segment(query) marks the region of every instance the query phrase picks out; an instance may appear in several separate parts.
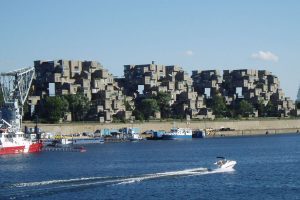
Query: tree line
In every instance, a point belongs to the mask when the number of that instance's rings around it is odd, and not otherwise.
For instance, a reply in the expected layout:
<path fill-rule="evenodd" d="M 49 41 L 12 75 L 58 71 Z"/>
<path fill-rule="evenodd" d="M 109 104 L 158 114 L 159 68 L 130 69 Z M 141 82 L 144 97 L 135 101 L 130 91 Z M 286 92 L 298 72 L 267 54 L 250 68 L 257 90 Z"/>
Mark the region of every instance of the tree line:
<path fill-rule="evenodd" d="M 243 99 L 239 101 L 235 101 L 232 105 L 227 105 L 224 97 L 220 95 L 216 95 L 209 99 L 205 99 L 206 107 L 211 109 L 216 118 L 233 118 L 250 117 L 254 116 L 254 111 L 257 110 L 258 117 L 278 117 L 278 114 L 276 106 L 270 100 L 266 106 L 262 100 L 258 104 L 253 104 L 247 100 Z M 171 97 L 169 93 L 158 92 L 158 94 L 148 98 L 142 97 L 137 98 L 135 102 L 136 107 L 133 111 L 134 116 L 138 120 L 148 120 L 153 117 L 155 112 L 161 112 L 161 119 L 171 118 L 184 119 L 186 116 L 191 114 L 190 109 L 182 110 L 183 104 L 188 103 L 184 101 L 180 102 L 180 101 L 172 105 L 169 104 Z M 300 102 L 296 105 L 300 108 Z"/>
<path fill-rule="evenodd" d="M 41 100 L 41 101 L 36 108 L 32 116 L 30 114 L 28 110 L 26 108 L 25 115 L 25 119 L 31 119 L 38 115 L 42 122 L 43 121 L 52 123 L 56 123 L 64 119 L 67 113 L 71 113 L 72 120 L 75 121 L 81 121 L 86 119 L 88 113 L 91 109 L 90 108 L 91 103 L 87 97 L 84 94 L 80 93 L 76 93 L 78 94 L 73 94 L 58 96 L 48 96 Z"/>
<path fill-rule="evenodd" d="M 24 107 L 25 119 L 34 120 L 37 114 L 41 120 L 54 123 L 58 122 L 65 117 L 67 113 L 71 113 L 72 121 L 79 121 L 96 119 L 94 117 L 99 117 L 93 108 L 93 103 L 82 93 L 75 94 L 72 94 L 60 96 L 47 97 L 42 100 L 32 116 L 29 111 L 29 110 L 26 106 Z M 127 111 L 131 111 L 136 120 L 143 121 L 153 119 L 156 113 L 160 113 L 162 119 L 174 118 L 181 119 L 185 119 L 186 115 L 190 114 L 188 110 L 184 112 L 181 111 L 182 106 L 185 102 L 181 102 L 171 105 L 170 106 L 171 96 L 169 93 L 159 92 L 157 94 L 149 97 L 145 97 L 141 96 L 136 98 L 133 107 L 125 98 L 124 103 Z M 278 117 L 278 113 L 276 107 L 270 100 L 266 106 L 263 101 L 256 104 L 251 103 L 246 100 L 235 101 L 232 105 L 227 105 L 224 97 L 220 95 L 216 95 L 209 99 L 205 99 L 206 106 L 211 109 L 216 118 L 233 118 L 248 117 L 253 115 L 254 110 L 258 110 L 258 117 Z M 114 117 L 115 121 L 126 121 L 123 116 L 115 115 Z M 4 105 L 4 101 L 1 89 L 0 92 L 0 105 Z M 296 107 L 300 110 L 300 102 L 296 102 Z"/>
<path fill-rule="evenodd" d="M 277 107 L 270 100 L 265 106 L 264 101 L 259 101 L 258 103 L 254 104 L 244 99 L 237 101 L 230 105 L 226 105 L 226 102 L 224 97 L 220 95 L 215 95 L 212 99 L 206 100 L 206 103 L 207 107 L 212 108 L 213 113 L 216 117 L 217 118 L 226 118 L 224 117 L 231 118 L 250 117 L 254 115 L 254 111 L 257 110 L 258 117 L 278 117 Z"/>

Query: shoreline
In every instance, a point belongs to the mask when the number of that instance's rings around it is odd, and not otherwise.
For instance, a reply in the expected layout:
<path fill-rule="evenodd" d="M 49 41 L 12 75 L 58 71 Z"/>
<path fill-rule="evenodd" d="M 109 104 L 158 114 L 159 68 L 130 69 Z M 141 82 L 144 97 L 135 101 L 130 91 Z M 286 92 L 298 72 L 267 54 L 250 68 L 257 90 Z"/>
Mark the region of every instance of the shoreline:
<path fill-rule="evenodd" d="M 207 135 L 207 137 L 212 137 L 210 138 L 217 137 L 227 137 L 244 136 L 248 136 L 265 135 L 290 134 L 298 134 L 300 133 L 300 129 L 290 128 L 291 129 L 286 128 L 288 129 L 261 129 L 243 130 L 225 131 L 216 131 L 216 133 L 211 135 Z"/>
<path fill-rule="evenodd" d="M 191 121 L 190 123 L 182 122 L 176 122 L 175 125 L 176 127 L 196 129 L 205 129 L 210 128 L 215 130 L 215 133 L 212 135 L 208 135 L 208 137 L 226 136 L 261 135 L 268 134 L 299 133 L 300 129 L 300 119 L 269 119 L 263 120 L 241 120 L 207 121 Z M 118 129 L 126 127 L 134 127 L 139 128 L 141 133 L 147 130 L 163 130 L 167 131 L 174 127 L 174 121 L 163 121 L 161 122 L 154 122 L 132 123 L 106 123 L 102 124 L 94 122 L 70 123 L 48 124 L 38 124 L 38 126 L 42 131 L 47 132 L 51 132 L 57 134 L 69 134 L 87 132 L 94 132 L 101 129 Z M 23 126 L 34 127 L 36 123 L 28 122 L 24 122 Z M 219 131 L 220 128 L 229 128 L 232 130 L 226 131 Z"/>

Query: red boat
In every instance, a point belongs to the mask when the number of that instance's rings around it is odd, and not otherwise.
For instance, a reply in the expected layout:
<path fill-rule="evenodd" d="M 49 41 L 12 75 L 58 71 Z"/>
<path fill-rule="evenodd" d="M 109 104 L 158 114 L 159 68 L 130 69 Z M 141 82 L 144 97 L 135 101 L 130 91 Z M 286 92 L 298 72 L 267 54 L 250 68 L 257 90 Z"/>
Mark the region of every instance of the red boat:
<path fill-rule="evenodd" d="M 37 152 L 41 151 L 42 147 L 42 143 L 38 140 L 33 139 L 25 137 L 25 134 L 22 132 L 16 131 L 18 132 L 12 132 L 7 129 L 0 129 L 0 155 L 12 154 L 29 153 Z"/>
<path fill-rule="evenodd" d="M 42 147 L 42 143 L 38 139 L 40 137 L 36 137 L 37 139 L 32 138 L 30 135 L 20 131 L 22 126 L 23 107 L 31 86 L 35 71 L 36 70 L 32 67 L 28 68 L 25 68 L 6 73 L 0 73 L 0 84 L 2 92 L 4 103 L 1 107 L 0 136 L 0 155 L 11 154 L 28 153 L 37 152 L 41 151 Z"/>

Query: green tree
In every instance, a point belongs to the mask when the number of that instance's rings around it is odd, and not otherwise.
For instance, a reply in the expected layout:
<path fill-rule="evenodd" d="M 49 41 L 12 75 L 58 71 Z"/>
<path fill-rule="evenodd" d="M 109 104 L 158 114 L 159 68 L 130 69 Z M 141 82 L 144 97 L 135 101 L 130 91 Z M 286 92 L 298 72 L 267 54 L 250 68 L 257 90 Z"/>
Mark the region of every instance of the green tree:
<path fill-rule="evenodd" d="M 72 94 L 64 96 L 64 98 L 68 101 L 69 105 L 69 111 L 70 111 L 72 116 L 72 120 L 77 121 L 79 121 L 84 120 L 90 108 L 90 102 L 88 98 L 83 94 L 82 93 L 78 93 L 76 94 Z"/>
<path fill-rule="evenodd" d="M 185 111 L 183 110 L 184 104 L 184 102 L 182 101 L 181 101 L 174 103 L 171 107 L 172 113 L 172 117 L 178 119 L 184 119 L 185 117 Z"/>
<path fill-rule="evenodd" d="M 245 100 L 243 100 L 239 103 L 238 112 L 241 116 L 247 117 L 251 114 L 253 113 L 253 105 L 247 101 Z"/>
<path fill-rule="evenodd" d="M 268 117 L 277 117 L 278 115 L 277 106 L 275 105 L 270 101 L 269 100 L 268 104 L 267 104 L 265 109 Z"/>
<path fill-rule="evenodd" d="M 133 116 L 135 116 L 135 119 L 141 121 L 145 120 L 144 119 L 144 116 L 142 112 L 141 112 L 137 109 L 136 108 L 133 112 Z"/>
<path fill-rule="evenodd" d="M 151 117 L 149 116 L 153 116 L 155 112 L 159 111 L 159 107 L 156 100 L 154 99 L 148 98 L 150 99 L 143 99 L 141 102 L 141 106 L 140 110 L 143 114 L 145 119 L 147 120 Z"/>
<path fill-rule="evenodd" d="M 156 96 L 155 97 L 155 98 L 160 109 L 161 115 L 162 118 L 166 118 L 170 117 L 171 109 L 170 103 L 171 99 L 171 95 L 168 93 L 162 92 L 158 92 Z"/>
<path fill-rule="evenodd" d="M 45 99 L 43 113 L 43 118 L 44 118 L 50 122 L 55 123 L 59 121 L 60 119 L 64 117 L 64 115 L 68 110 L 68 106 L 69 106 L 68 102 L 65 98 L 57 96 L 53 97 L 46 97 Z"/>
<path fill-rule="evenodd" d="M 118 113 L 116 114 L 115 114 L 111 117 L 113 117 L 113 121 L 114 123 L 118 123 L 122 122 L 125 123 L 126 122 L 125 117 L 124 115 Z"/>
<path fill-rule="evenodd" d="M 228 110 L 225 102 L 225 98 L 219 95 L 215 95 L 212 100 L 211 107 L 215 116 L 218 118 L 220 117 L 224 117 L 227 116 L 228 112 Z"/>
<path fill-rule="evenodd" d="M 300 102 L 296 101 L 296 108 L 299 109 L 300 109 Z"/>
<path fill-rule="evenodd" d="M 23 106 L 23 119 L 26 120 L 31 120 L 32 118 L 30 111 L 30 105 L 29 105 L 27 100 L 26 100 Z"/>
<path fill-rule="evenodd" d="M 129 102 L 125 100 L 124 103 L 126 111 L 132 111 L 133 110 Z"/>
<path fill-rule="evenodd" d="M 261 117 L 265 117 L 266 115 L 266 107 L 263 100 L 262 100 L 258 102 L 256 106 L 256 108 L 258 111 L 258 116 Z"/>

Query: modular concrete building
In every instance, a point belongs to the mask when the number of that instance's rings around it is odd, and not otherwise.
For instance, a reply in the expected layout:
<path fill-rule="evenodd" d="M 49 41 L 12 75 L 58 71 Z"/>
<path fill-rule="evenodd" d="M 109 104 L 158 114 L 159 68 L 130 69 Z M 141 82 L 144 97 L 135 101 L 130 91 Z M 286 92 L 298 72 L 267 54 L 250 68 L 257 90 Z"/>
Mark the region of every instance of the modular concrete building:
<path fill-rule="evenodd" d="M 149 96 L 157 94 L 159 92 L 165 92 L 170 94 L 171 98 L 170 105 L 176 108 L 177 112 L 182 115 L 187 115 L 193 118 L 209 118 L 213 119 L 214 115 L 212 114 L 211 110 L 206 108 L 203 95 L 199 95 L 194 91 L 193 84 L 193 80 L 188 73 L 183 70 L 181 66 L 175 65 L 167 66 L 155 64 L 155 61 L 150 64 L 136 65 L 124 65 L 124 79 L 123 81 L 125 90 L 127 95 L 135 95 L 133 94 Z M 143 90 L 139 90 L 140 87 Z"/>
<path fill-rule="evenodd" d="M 46 96 L 75 94 L 79 92 L 83 93 L 91 102 L 92 113 L 94 113 L 95 119 L 101 122 L 113 122 L 113 116 L 118 116 L 124 119 L 132 119 L 132 111 L 126 110 L 126 103 L 134 109 L 134 101 L 138 96 L 151 97 L 159 92 L 169 93 L 171 97 L 169 104 L 177 114 L 191 118 L 204 119 L 202 118 L 215 119 L 211 108 L 207 107 L 207 102 L 216 95 L 222 95 L 227 105 L 231 106 L 244 99 L 255 106 L 259 104 L 266 105 L 270 103 L 275 107 L 277 116 L 288 117 L 295 108 L 294 102 L 285 96 L 280 86 L 278 77 L 267 71 L 263 70 L 242 69 L 238 70 L 225 70 L 220 73 L 218 70 L 197 70 L 193 71 L 191 76 L 178 65 L 171 65 L 167 66 L 154 63 L 149 64 L 133 65 L 124 65 L 124 78 L 118 78 L 112 76 L 99 62 L 93 61 L 81 61 L 65 60 L 43 61 L 34 61 L 34 65 L 36 72 L 36 76 L 33 84 L 31 96 L 28 97 L 32 113 L 36 105 Z M 257 110 L 253 110 L 252 116 L 258 116 Z M 155 113 L 155 118 L 160 118 L 161 113 Z"/>
<path fill-rule="evenodd" d="M 253 105 L 262 104 L 266 105 L 271 102 L 276 108 L 276 114 L 279 116 L 285 117 L 289 116 L 291 111 L 295 109 L 295 105 L 293 101 L 286 97 L 285 96 L 282 89 L 280 87 L 280 83 L 278 77 L 269 72 L 265 70 L 239 69 L 241 70 L 223 70 L 223 78 L 218 71 L 214 70 L 197 71 L 193 71 L 192 77 L 194 82 L 194 87 L 198 94 L 204 94 L 206 89 L 210 89 L 210 96 L 214 96 L 218 93 L 225 97 L 227 105 L 231 105 L 243 99 L 249 102 Z M 255 109 L 252 113 L 257 116 Z"/>
<path fill-rule="evenodd" d="M 114 114 L 123 115 L 125 119 L 129 119 L 131 116 L 131 111 L 126 111 L 124 104 L 125 97 L 122 90 L 118 86 L 114 79 L 113 75 L 109 73 L 107 69 L 104 69 L 100 63 L 95 61 L 83 61 L 65 60 L 43 61 L 39 60 L 34 62 L 34 66 L 36 71 L 36 75 L 33 87 L 33 93 L 29 98 L 29 103 L 31 106 L 31 111 L 37 105 L 39 100 L 47 96 L 75 94 L 81 91 L 91 102 L 92 111 L 100 122 L 111 122 Z M 130 101 L 130 96 L 126 99 Z"/>

